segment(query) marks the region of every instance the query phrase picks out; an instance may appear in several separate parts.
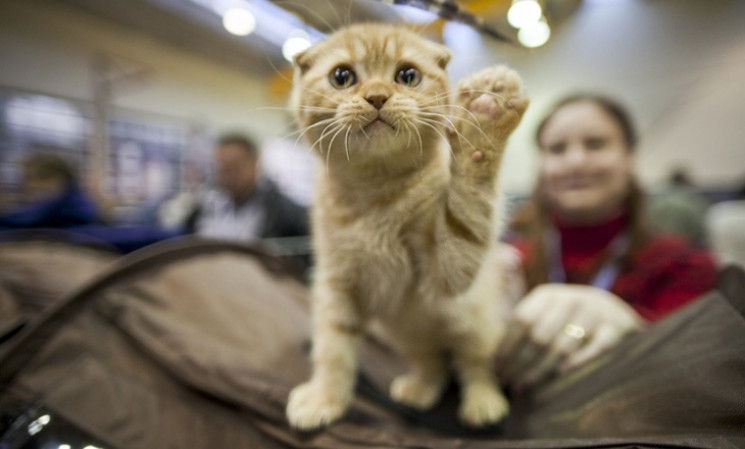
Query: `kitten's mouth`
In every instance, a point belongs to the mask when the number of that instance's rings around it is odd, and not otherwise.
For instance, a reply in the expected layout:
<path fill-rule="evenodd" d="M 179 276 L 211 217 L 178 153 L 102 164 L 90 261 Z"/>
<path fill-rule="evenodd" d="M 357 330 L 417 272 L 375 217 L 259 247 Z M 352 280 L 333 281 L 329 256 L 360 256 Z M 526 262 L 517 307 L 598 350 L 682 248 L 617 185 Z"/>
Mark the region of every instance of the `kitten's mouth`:
<path fill-rule="evenodd" d="M 363 131 L 368 131 L 383 128 L 383 127 L 392 129 L 394 127 L 385 120 L 379 116 L 363 127 Z"/>

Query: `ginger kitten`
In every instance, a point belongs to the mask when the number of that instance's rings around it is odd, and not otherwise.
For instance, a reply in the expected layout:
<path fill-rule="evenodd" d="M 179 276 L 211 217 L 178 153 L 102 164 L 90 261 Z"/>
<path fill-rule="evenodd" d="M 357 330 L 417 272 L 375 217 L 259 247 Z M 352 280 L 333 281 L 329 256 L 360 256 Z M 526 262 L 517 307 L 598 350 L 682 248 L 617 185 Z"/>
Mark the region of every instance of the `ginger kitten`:
<path fill-rule="evenodd" d="M 451 56 L 447 49 L 408 30 L 387 25 L 365 24 L 345 28 L 297 56 L 292 105 L 299 125 L 319 157 L 319 176 L 312 213 L 316 268 L 312 289 L 313 311 L 312 378 L 292 391 L 286 413 L 292 426 L 306 431 L 319 428 L 341 417 L 353 399 L 356 370 L 356 348 L 367 324 L 376 319 L 412 369 L 392 382 L 389 393 L 397 401 L 420 410 L 438 402 L 452 367 L 461 385 L 460 419 L 471 427 L 496 423 L 508 413 L 508 405 L 493 374 L 493 357 L 502 333 L 497 319 L 501 277 L 495 251 L 495 211 L 497 175 L 506 140 L 518 124 L 528 104 L 517 73 L 503 67 L 486 69 L 461 81 L 453 104 L 445 68 Z"/>

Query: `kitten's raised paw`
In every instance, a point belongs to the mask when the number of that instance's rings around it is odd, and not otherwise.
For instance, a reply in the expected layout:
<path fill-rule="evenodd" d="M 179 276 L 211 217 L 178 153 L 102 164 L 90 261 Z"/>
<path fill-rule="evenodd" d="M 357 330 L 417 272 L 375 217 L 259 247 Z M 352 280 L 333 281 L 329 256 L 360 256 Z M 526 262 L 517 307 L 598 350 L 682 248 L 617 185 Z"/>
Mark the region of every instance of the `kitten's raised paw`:
<path fill-rule="evenodd" d="M 503 419 L 509 412 L 509 405 L 506 399 L 495 386 L 483 384 L 485 385 L 474 385 L 470 386 L 466 389 L 458 411 L 460 420 L 465 424 L 472 427 L 483 427 L 497 423 Z"/>
<path fill-rule="evenodd" d="M 426 380 L 412 374 L 406 374 L 396 377 L 393 381 L 390 388 L 391 397 L 396 401 L 407 406 L 420 410 L 425 410 L 431 408 L 439 399 L 444 387 L 444 380 L 436 379 Z"/>
<path fill-rule="evenodd" d="M 343 415 L 351 402 L 351 398 L 344 398 L 332 394 L 319 383 L 307 382 L 296 387 L 291 391 L 286 411 L 287 418 L 291 426 L 302 431 L 310 431 L 319 429 L 335 421 Z"/>
<path fill-rule="evenodd" d="M 514 71 L 504 66 L 499 66 L 484 69 L 460 81 L 457 88 L 456 106 L 454 113 L 457 118 L 455 125 L 456 134 L 468 141 L 472 146 L 480 148 L 503 144 L 511 133 L 517 126 L 529 103 L 528 97 L 523 93 L 522 82 L 518 74 Z"/>

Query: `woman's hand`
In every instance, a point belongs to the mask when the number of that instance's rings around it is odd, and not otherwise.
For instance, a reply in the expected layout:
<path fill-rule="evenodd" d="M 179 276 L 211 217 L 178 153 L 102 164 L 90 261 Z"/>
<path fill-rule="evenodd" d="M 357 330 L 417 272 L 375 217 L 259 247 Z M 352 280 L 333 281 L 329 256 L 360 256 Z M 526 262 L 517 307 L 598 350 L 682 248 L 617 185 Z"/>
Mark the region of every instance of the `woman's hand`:
<path fill-rule="evenodd" d="M 503 382 L 517 389 L 521 389 L 539 383 L 551 375 L 564 372 L 583 363 L 613 346 L 627 333 L 642 328 L 643 320 L 628 304 L 614 294 L 591 286 L 563 284 L 545 284 L 535 288 L 517 304 L 508 326 L 507 332 L 498 352 L 498 371 Z"/>

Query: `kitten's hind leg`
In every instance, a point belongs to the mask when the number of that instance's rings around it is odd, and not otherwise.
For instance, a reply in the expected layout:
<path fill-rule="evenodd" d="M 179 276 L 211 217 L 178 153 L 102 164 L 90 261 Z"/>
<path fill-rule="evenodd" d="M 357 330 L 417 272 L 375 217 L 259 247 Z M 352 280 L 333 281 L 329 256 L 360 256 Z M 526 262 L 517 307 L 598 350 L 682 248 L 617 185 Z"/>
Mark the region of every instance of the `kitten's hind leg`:
<path fill-rule="evenodd" d="M 410 371 L 395 378 L 392 383 L 390 389 L 391 397 L 396 401 L 407 406 L 420 410 L 426 410 L 435 405 L 442 395 L 447 379 L 447 370 L 442 353 L 429 353 L 407 354 L 407 358 L 411 365 Z"/>
<path fill-rule="evenodd" d="M 460 353 L 454 359 L 454 366 L 461 386 L 461 399 L 458 412 L 460 420 L 466 425 L 474 427 L 482 427 L 498 423 L 509 413 L 509 404 L 498 385 L 493 369 L 491 356 L 476 356 L 472 354 L 466 354 Z"/>

